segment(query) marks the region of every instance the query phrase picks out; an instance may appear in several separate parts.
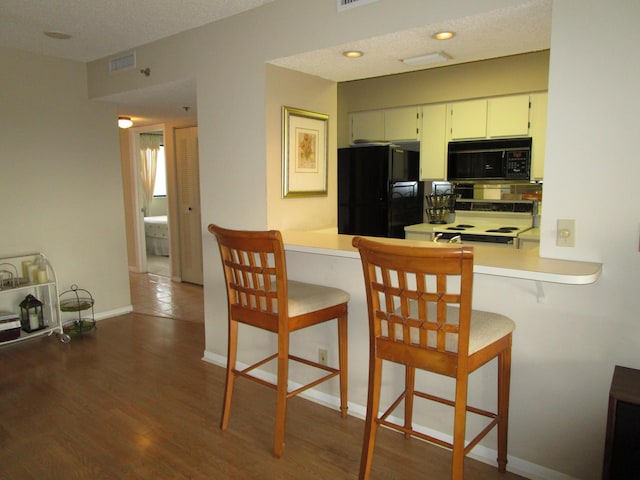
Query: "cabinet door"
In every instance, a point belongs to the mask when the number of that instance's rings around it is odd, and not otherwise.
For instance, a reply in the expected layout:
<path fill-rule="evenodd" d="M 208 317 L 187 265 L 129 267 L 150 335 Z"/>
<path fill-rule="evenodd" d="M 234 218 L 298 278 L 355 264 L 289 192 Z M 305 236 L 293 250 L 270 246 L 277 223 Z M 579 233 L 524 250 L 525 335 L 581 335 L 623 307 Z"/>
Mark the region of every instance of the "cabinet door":
<path fill-rule="evenodd" d="M 381 111 L 373 111 L 350 113 L 351 137 L 351 141 L 352 143 L 358 140 L 363 140 L 380 141 L 385 139 L 384 131 L 385 127 L 384 116 L 384 111 L 380 110 Z"/>
<path fill-rule="evenodd" d="M 447 109 L 446 104 L 422 106 L 422 125 L 420 129 L 421 136 L 420 151 L 421 179 L 445 179 L 446 171 L 445 167 L 447 151 L 446 150 L 446 121 Z"/>
<path fill-rule="evenodd" d="M 546 143 L 547 97 L 547 93 L 539 93 L 531 95 L 530 126 L 530 134 L 532 138 L 532 157 L 531 180 L 542 180 L 544 177 L 544 163 Z"/>
<path fill-rule="evenodd" d="M 450 127 L 451 140 L 461 140 L 481 138 L 486 138 L 487 130 L 487 100 L 474 100 L 470 101 L 458 102 L 450 104 L 450 115 L 451 129 Z"/>
<path fill-rule="evenodd" d="M 409 140 L 418 141 L 418 128 L 419 124 L 418 111 L 418 107 L 404 107 L 385 110 L 384 115 L 385 134 L 384 139 L 390 141 Z"/>
<path fill-rule="evenodd" d="M 529 95 L 518 95 L 516 96 L 511 96 L 489 99 L 487 107 L 487 137 L 504 137 L 527 136 L 529 132 Z"/>

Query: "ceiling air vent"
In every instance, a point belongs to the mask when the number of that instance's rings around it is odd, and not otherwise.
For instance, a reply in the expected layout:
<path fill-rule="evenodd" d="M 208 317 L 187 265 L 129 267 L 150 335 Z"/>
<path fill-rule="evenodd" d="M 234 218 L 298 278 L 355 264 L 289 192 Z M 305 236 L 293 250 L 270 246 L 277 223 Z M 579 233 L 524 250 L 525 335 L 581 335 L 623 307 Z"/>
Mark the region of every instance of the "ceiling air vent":
<path fill-rule="evenodd" d="M 130 52 L 120 57 L 109 60 L 109 74 L 111 74 L 125 70 L 133 69 L 136 65 L 136 59 L 135 52 Z"/>
<path fill-rule="evenodd" d="M 379 0 L 337 0 L 337 6 L 338 12 L 352 8 L 363 6 L 377 1 Z"/>

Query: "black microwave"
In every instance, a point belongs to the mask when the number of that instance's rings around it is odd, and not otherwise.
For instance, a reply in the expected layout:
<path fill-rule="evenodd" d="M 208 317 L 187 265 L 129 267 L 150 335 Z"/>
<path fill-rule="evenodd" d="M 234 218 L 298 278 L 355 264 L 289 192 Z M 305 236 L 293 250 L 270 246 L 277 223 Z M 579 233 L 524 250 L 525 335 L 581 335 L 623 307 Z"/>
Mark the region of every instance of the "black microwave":
<path fill-rule="evenodd" d="M 531 147 L 532 141 L 530 137 L 523 138 L 501 139 L 449 142 L 447 158 L 447 181 L 529 181 L 531 173 Z"/>

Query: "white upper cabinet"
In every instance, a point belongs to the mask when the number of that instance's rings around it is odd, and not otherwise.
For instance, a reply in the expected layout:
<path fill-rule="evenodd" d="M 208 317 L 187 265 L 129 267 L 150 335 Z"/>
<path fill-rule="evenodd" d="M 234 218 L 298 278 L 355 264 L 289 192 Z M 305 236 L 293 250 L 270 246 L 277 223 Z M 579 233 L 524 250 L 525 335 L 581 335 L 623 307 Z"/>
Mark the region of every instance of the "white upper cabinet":
<path fill-rule="evenodd" d="M 394 141 L 404 140 L 417 141 L 419 138 L 419 111 L 418 107 L 404 107 L 385 110 L 385 140 Z"/>
<path fill-rule="evenodd" d="M 532 138 L 532 155 L 531 180 L 541 180 L 544 176 L 544 163 L 546 144 L 547 93 L 531 94 L 530 127 L 530 135 Z"/>
<path fill-rule="evenodd" d="M 486 138 L 487 126 L 487 99 L 477 100 L 458 102 L 453 103 L 449 105 L 450 136 L 451 140 L 464 140 L 471 139 Z"/>
<path fill-rule="evenodd" d="M 512 137 L 527 136 L 529 132 L 529 114 L 530 100 L 529 95 L 520 95 L 516 96 L 509 96 L 497 98 L 492 98 L 487 101 L 487 137 Z"/>
<path fill-rule="evenodd" d="M 531 180 L 543 180 L 546 128 L 547 106 L 547 92 L 518 95 L 512 95 L 440 104 L 431 104 L 418 107 L 401 107 L 390 109 L 350 113 L 350 138 L 352 144 L 357 140 L 382 141 L 420 141 L 420 156 L 421 178 L 427 180 L 446 179 L 447 145 L 449 141 L 472 140 L 531 136 L 532 140 L 532 163 Z"/>
<path fill-rule="evenodd" d="M 351 113 L 350 118 L 351 134 L 350 138 L 352 143 L 358 140 L 364 140 L 379 141 L 384 140 L 385 118 L 384 111 L 380 110 L 381 111 L 371 111 Z"/>
<path fill-rule="evenodd" d="M 422 109 L 422 120 L 420 150 L 421 179 L 441 180 L 446 178 L 446 153 L 447 148 L 446 131 L 447 106 L 444 104 L 425 105 Z"/>
<path fill-rule="evenodd" d="M 518 95 L 468 101 L 456 102 L 449 105 L 450 140 L 464 140 L 526 136 L 529 134 L 529 106 L 530 100 L 529 95 Z"/>
<path fill-rule="evenodd" d="M 383 141 L 417 141 L 419 138 L 419 107 L 402 107 L 393 109 L 350 113 L 350 126 L 351 130 L 350 139 L 352 143 L 358 140 Z"/>

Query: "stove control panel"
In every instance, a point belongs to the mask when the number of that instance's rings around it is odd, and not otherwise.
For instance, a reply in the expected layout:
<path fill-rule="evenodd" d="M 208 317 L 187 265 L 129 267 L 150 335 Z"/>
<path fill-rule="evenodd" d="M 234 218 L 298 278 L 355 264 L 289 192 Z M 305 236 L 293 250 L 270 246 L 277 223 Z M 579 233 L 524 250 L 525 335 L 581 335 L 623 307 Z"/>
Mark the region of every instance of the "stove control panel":
<path fill-rule="evenodd" d="M 466 199 L 456 200 L 455 209 L 456 211 L 495 212 L 532 213 L 534 210 L 534 200 L 503 201 L 497 200 L 490 201 Z"/>

